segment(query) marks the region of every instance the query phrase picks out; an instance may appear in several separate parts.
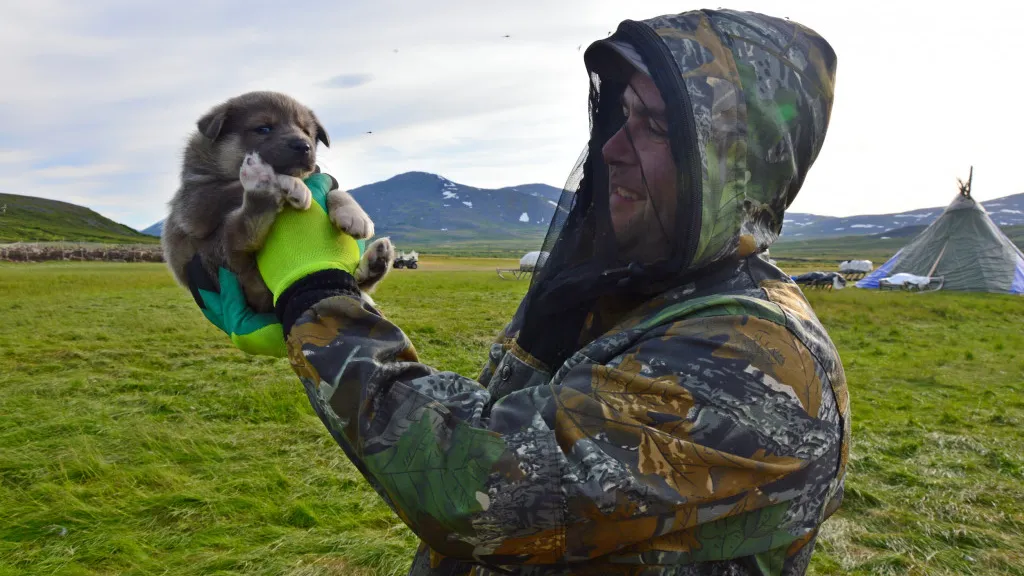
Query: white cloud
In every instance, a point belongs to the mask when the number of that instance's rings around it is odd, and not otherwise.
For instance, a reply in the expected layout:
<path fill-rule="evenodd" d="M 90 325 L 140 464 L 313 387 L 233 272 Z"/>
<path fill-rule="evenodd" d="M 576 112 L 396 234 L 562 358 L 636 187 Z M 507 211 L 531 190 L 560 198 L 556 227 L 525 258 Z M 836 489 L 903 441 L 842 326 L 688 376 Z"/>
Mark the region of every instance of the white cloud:
<path fill-rule="evenodd" d="M 34 170 L 29 173 L 33 178 L 50 179 L 82 179 L 121 174 L 126 171 L 126 167 L 118 164 L 93 164 L 91 165 L 55 166 Z"/>
<path fill-rule="evenodd" d="M 14 149 L 8 150 L 0 149 L 0 165 L 7 164 L 24 164 L 33 161 L 39 157 L 34 152 L 27 150 L 18 150 Z"/>

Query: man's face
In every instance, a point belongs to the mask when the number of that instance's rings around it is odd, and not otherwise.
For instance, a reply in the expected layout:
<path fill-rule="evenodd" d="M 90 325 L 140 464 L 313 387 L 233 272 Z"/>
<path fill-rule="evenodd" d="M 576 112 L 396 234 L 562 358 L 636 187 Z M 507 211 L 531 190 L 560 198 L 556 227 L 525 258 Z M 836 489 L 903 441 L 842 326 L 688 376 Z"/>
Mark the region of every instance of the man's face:
<path fill-rule="evenodd" d="M 671 151 L 664 102 L 653 80 L 647 75 L 637 72 L 632 77 L 622 97 L 622 105 L 626 120 L 623 126 L 603 145 L 602 154 L 609 171 L 609 201 L 611 220 L 619 248 L 624 254 L 649 261 L 663 255 L 670 247 L 669 240 L 675 232 L 674 227 L 677 204 L 677 170 Z"/>

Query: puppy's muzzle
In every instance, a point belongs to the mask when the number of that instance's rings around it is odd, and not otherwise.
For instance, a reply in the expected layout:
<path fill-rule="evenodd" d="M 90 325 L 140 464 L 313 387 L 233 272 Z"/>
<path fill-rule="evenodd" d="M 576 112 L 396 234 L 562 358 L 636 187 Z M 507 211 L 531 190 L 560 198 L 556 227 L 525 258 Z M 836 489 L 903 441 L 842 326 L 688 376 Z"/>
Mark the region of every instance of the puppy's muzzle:
<path fill-rule="evenodd" d="M 309 142 L 303 139 L 298 139 L 298 138 L 289 142 L 289 148 L 293 150 L 301 155 L 308 155 L 312 152 L 312 147 Z"/>

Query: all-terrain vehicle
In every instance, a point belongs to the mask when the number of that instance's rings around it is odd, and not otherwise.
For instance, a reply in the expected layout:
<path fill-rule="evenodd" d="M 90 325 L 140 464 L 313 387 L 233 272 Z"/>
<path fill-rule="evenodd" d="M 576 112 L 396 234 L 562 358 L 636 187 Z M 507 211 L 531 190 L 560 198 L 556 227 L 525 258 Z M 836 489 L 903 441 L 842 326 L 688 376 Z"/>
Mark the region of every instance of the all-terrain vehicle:
<path fill-rule="evenodd" d="M 400 253 L 395 259 L 392 267 L 396 269 L 403 268 L 414 269 L 418 268 L 418 253 L 414 251 L 407 253 Z"/>

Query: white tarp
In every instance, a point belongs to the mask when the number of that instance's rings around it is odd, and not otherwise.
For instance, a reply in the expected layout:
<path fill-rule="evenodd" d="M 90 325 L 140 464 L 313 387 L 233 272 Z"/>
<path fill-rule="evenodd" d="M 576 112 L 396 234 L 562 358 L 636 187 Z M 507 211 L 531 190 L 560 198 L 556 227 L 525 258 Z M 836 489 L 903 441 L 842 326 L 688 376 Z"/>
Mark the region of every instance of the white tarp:
<path fill-rule="evenodd" d="M 546 252 L 536 251 L 525 254 L 520 260 L 520 269 L 526 271 L 531 271 L 543 265 L 548 255 Z"/>
<path fill-rule="evenodd" d="M 873 269 L 873 263 L 869 260 L 850 260 L 841 262 L 839 266 L 839 273 L 859 273 L 857 272 L 870 273 Z"/>
<path fill-rule="evenodd" d="M 930 284 L 930 280 L 928 277 L 915 275 L 907 273 L 899 273 L 884 279 L 883 279 L 887 284 L 897 286 L 902 286 L 910 284 L 916 285 L 922 288 L 926 287 Z"/>

